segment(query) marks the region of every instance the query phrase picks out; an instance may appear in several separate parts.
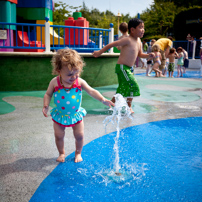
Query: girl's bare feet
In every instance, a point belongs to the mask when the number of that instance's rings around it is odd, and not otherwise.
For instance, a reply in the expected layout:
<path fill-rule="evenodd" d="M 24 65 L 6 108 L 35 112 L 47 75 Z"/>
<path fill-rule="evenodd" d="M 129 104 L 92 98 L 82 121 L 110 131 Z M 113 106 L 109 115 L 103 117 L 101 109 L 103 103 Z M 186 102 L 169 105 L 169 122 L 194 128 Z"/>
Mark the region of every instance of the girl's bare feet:
<path fill-rule="evenodd" d="M 65 154 L 60 154 L 56 161 L 59 162 L 65 162 Z"/>
<path fill-rule="evenodd" d="M 75 154 L 75 163 L 77 163 L 83 161 L 82 156 L 81 158 L 81 154 Z"/>

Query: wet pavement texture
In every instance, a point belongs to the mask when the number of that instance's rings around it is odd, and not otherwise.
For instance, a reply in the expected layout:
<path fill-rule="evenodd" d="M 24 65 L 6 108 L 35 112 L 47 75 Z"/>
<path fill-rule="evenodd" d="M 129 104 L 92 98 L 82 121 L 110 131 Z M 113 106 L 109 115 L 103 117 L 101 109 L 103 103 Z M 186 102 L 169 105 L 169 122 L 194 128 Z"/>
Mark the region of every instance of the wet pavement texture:
<path fill-rule="evenodd" d="M 44 91 L 38 92 L 26 92 L 0 92 L 1 101 L 0 123 L 1 128 L 0 137 L 0 173 L 1 179 L 0 187 L 1 197 L 1 202 L 24 202 L 29 201 L 41 183 L 59 164 L 55 161 L 58 156 L 58 154 L 55 144 L 51 117 L 46 118 L 42 115 L 43 97 Z M 191 117 L 202 117 L 202 78 L 195 79 L 189 78 L 161 78 L 138 76 L 136 78 L 140 86 L 141 96 L 133 99 L 133 108 L 135 112 L 133 115 L 133 120 L 123 120 L 121 124 L 120 128 L 125 128 L 146 123 L 164 120 Z M 84 145 L 106 134 L 103 122 L 108 114 L 108 108 L 84 93 L 82 105 L 86 109 L 88 113 L 84 120 L 85 127 L 84 131 L 85 135 Z M 75 143 L 71 127 L 66 129 L 65 143 L 66 156 L 70 155 L 75 149 Z M 98 87 L 97 89 L 106 97 L 110 99 L 115 93 L 117 85 Z M 107 129 L 107 133 L 113 132 L 117 129 L 112 126 Z M 146 71 L 137 68 L 135 71 L 139 73 Z M 176 131 L 178 126 L 176 124 Z"/>

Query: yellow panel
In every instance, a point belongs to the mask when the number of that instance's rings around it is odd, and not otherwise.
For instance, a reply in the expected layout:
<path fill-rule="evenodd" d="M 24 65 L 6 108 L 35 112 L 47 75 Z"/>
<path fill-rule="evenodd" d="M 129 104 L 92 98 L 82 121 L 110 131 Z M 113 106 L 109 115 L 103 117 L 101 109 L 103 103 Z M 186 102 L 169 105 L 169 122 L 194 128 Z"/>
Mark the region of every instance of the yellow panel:
<path fill-rule="evenodd" d="M 49 31 L 50 33 L 50 44 L 53 45 L 53 37 L 54 39 L 54 45 L 58 45 L 58 38 L 60 39 L 59 41 L 61 46 L 62 45 L 64 44 L 64 40 L 63 38 L 58 36 L 58 34 L 53 30 L 53 26 L 52 28 L 51 26 Z M 42 27 L 37 26 L 36 33 L 37 31 L 37 41 L 41 41 L 41 30 L 42 32 L 42 43 L 46 44 L 45 43 L 45 29 L 46 28 Z M 38 20 L 37 19 L 36 24 L 45 24 L 46 21 L 44 20 Z M 54 25 L 52 24 L 54 23 L 49 21 L 49 24 L 52 25 Z M 54 38 L 53 36 L 54 33 Z"/>

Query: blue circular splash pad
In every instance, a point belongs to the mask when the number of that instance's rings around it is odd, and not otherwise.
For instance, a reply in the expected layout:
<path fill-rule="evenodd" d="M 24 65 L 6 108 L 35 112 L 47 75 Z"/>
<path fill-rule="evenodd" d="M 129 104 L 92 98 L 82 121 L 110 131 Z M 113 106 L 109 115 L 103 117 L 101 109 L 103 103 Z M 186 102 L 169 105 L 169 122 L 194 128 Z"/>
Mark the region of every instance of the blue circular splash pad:
<path fill-rule="evenodd" d="M 116 133 L 111 133 L 95 140 L 84 146 L 82 154 L 84 161 L 78 164 L 74 163 L 74 153 L 68 156 L 65 163 L 60 163 L 52 172 L 41 184 L 31 199 L 30 202 L 46 202 L 51 201 L 55 202 L 66 201 L 70 202 L 109 201 L 131 202 L 134 201 L 177 201 L 192 201 L 197 202 L 202 201 L 202 117 L 187 118 L 168 120 L 149 123 L 131 127 L 121 130 L 119 141 L 120 172 L 120 176 L 116 175 L 114 169 L 114 161 L 115 157 L 113 147 Z"/>

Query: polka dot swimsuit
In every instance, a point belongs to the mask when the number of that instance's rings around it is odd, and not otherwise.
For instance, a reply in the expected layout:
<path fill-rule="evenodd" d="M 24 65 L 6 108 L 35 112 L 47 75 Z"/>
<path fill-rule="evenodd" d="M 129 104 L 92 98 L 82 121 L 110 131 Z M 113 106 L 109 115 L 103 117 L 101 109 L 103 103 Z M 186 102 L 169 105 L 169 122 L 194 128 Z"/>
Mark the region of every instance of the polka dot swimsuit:
<path fill-rule="evenodd" d="M 78 85 L 78 78 L 75 83 L 70 90 L 66 89 L 64 89 L 60 83 L 60 80 L 58 75 L 57 80 L 58 86 L 55 87 L 54 96 L 54 102 L 56 106 L 56 107 L 51 110 L 50 113 L 54 122 L 58 123 L 60 125 L 65 127 L 69 127 L 73 126 L 77 123 L 81 122 L 83 118 L 86 114 L 86 112 L 84 108 L 80 107 L 82 98 L 82 91 L 81 86 Z"/>

